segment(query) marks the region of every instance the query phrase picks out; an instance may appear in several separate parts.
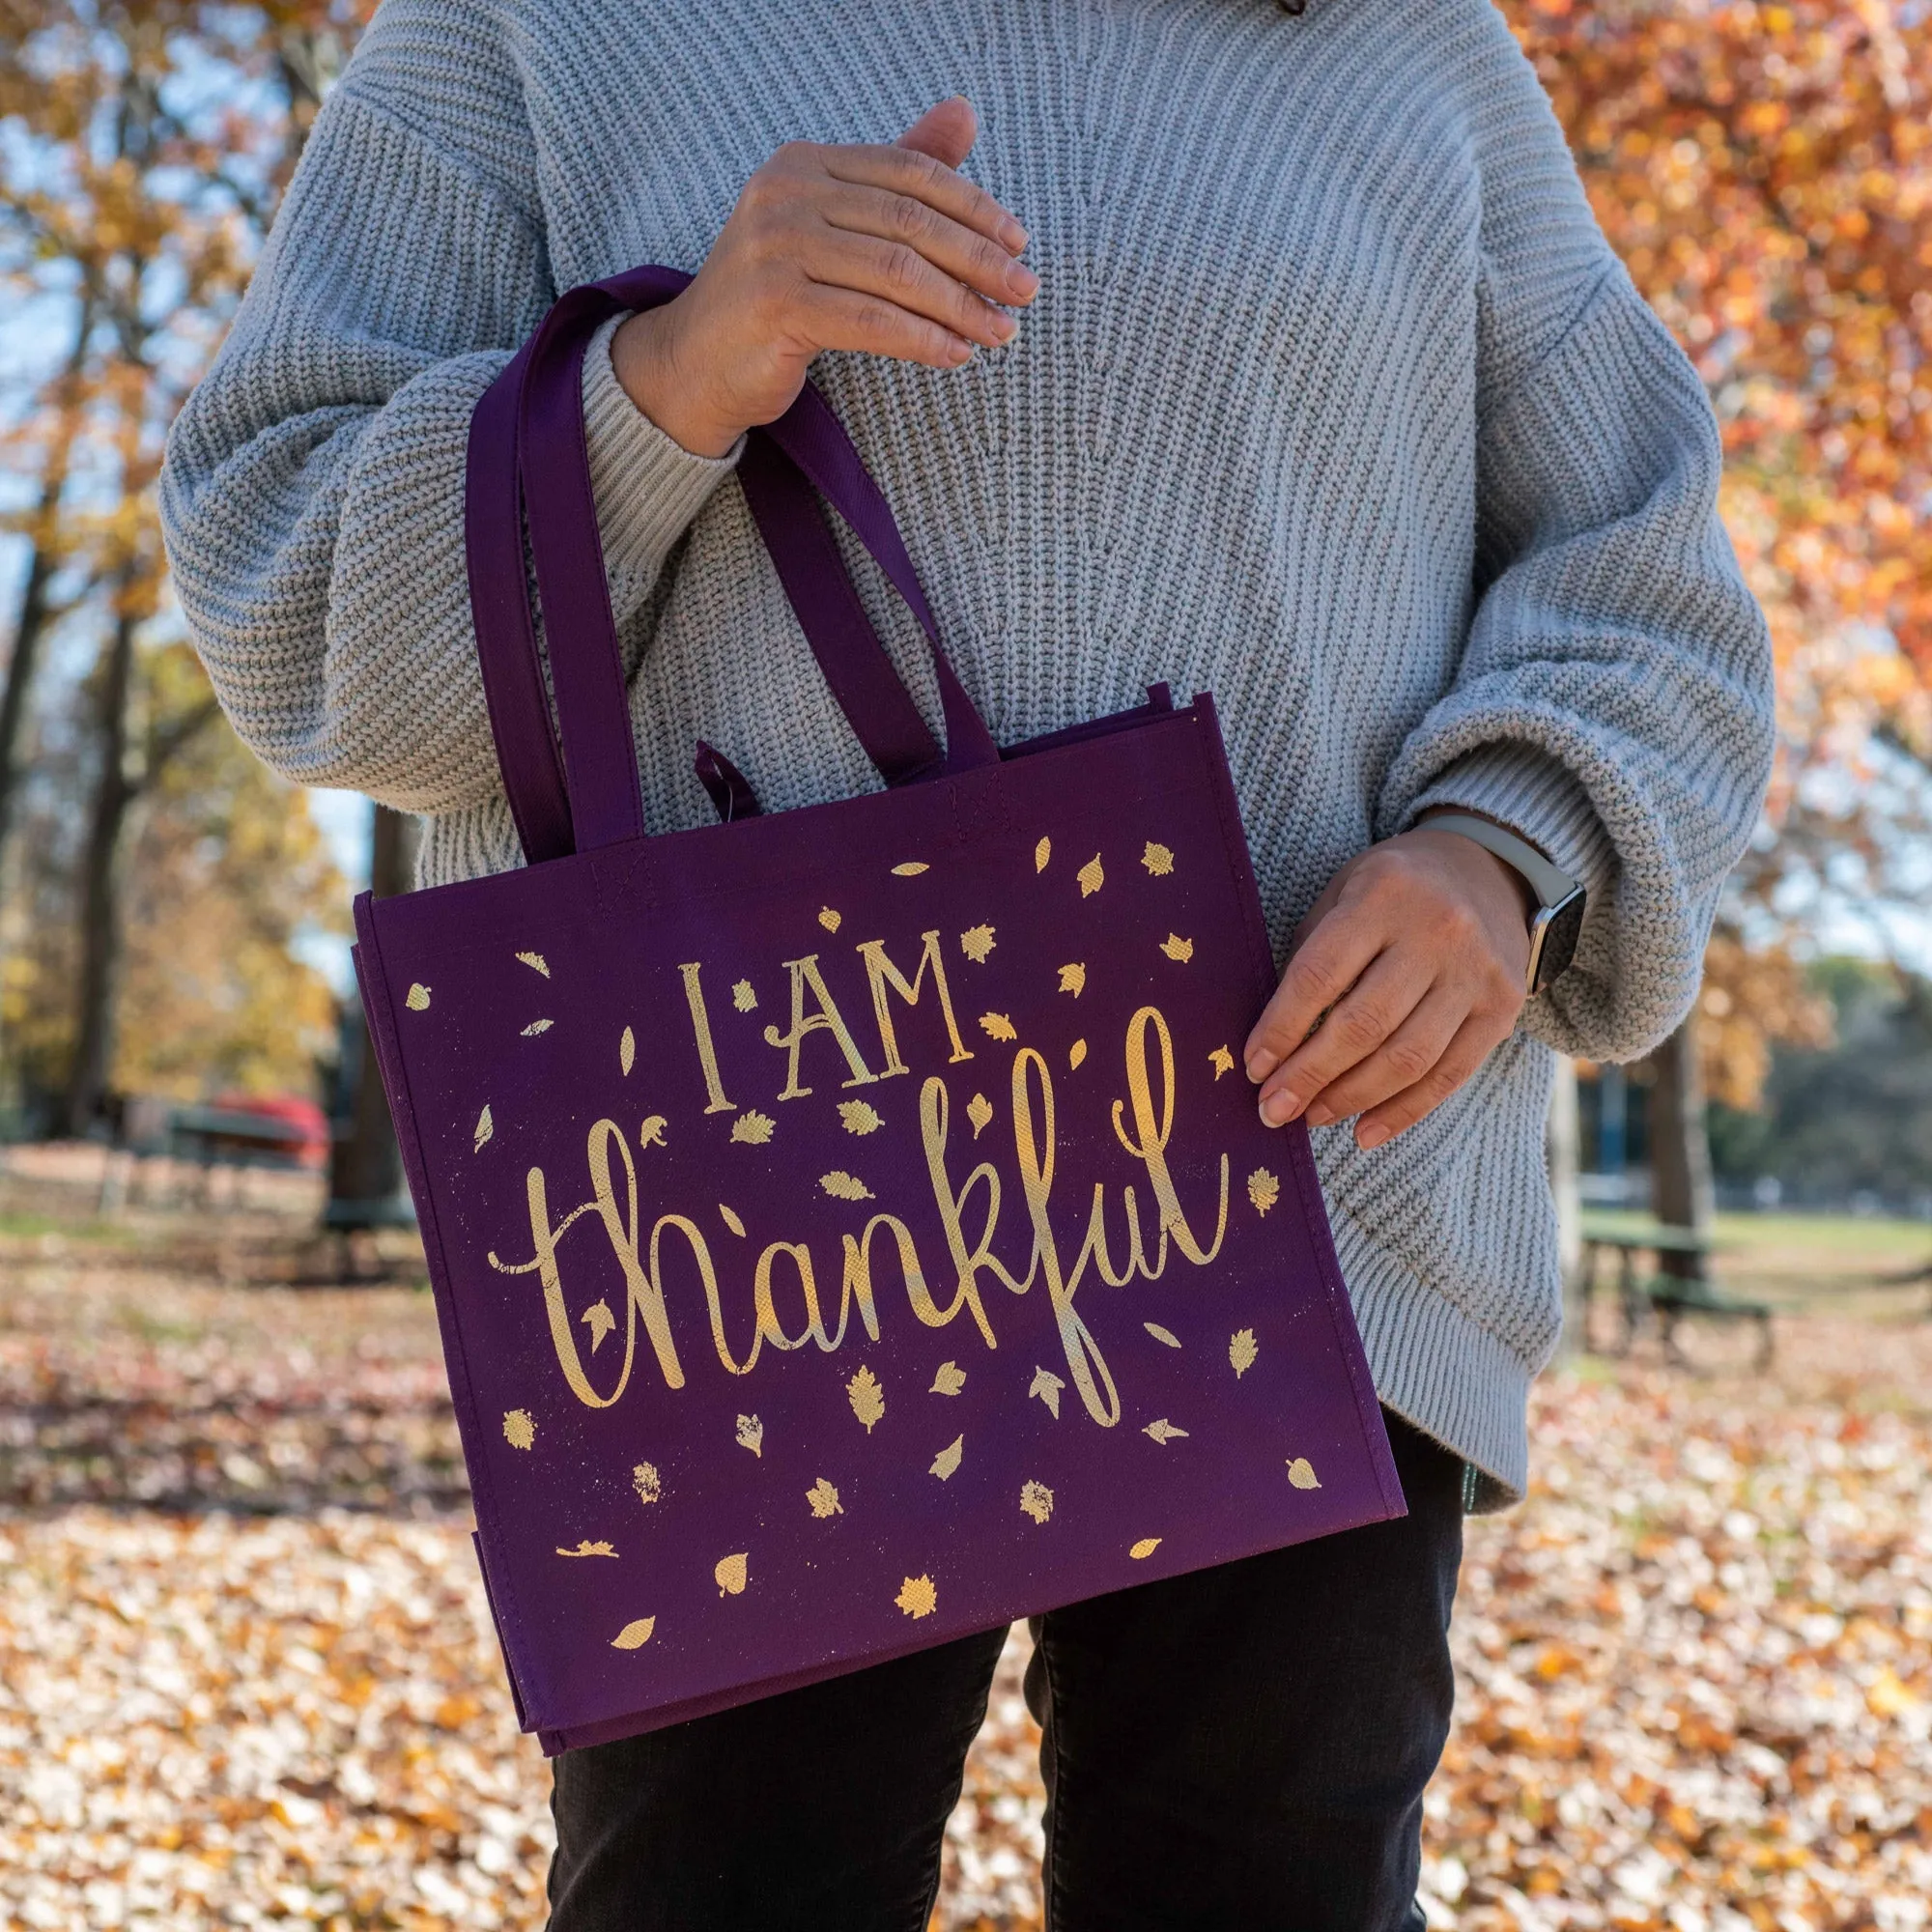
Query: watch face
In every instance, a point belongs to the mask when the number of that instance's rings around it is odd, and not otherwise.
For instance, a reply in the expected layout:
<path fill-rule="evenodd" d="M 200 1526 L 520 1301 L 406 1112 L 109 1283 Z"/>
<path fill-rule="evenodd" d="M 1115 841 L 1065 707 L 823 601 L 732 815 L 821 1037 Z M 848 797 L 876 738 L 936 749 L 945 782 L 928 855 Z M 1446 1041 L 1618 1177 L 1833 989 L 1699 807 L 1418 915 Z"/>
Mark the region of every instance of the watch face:
<path fill-rule="evenodd" d="M 1536 920 L 1543 939 L 1536 959 L 1534 992 L 1541 992 L 1556 980 L 1573 962 L 1583 920 L 1586 895 L 1580 886 L 1553 907 L 1545 909 Z"/>

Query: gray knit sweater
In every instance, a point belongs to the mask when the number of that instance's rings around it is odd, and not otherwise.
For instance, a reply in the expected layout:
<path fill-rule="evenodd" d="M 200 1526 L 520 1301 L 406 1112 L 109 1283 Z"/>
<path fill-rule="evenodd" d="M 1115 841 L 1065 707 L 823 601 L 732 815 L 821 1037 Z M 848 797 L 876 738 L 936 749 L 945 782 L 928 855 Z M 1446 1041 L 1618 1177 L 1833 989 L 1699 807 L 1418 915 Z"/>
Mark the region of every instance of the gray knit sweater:
<path fill-rule="evenodd" d="M 1773 735 L 1767 640 L 1715 512 L 1719 442 L 1697 379 L 1605 246 L 1535 77 L 1489 0 L 1315 0 L 1299 18 L 1264 0 L 386 0 L 321 117 L 235 330 L 175 427 L 162 492 L 167 543 L 183 606 L 236 729 L 294 780 L 358 789 L 425 817 L 425 885 L 519 865 L 474 657 L 463 553 L 464 441 L 473 403 L 559 290 L 643 261 L 696 268 L 750 173 L 785 138 L 889 140 L 949 90 L 973 99 L 983 131 L 967 169 L 1024 220 L 1043 288 L 1012 345 L 954 373 L 832 355 L 815 372 L 897 512 L 963 679 L 1004 743 L 1137 702 L 1151 680 L 1215 694 L 1276 946 L 1341 863 L 1437 801 L 1476 808 L 1517 827 L 1590 888 L 1578 962 L 1457 1095 L 1392 1145 L 1362 1154 L 1343 1124 L 1314 1134 L 1337 1243 L 1382 1399 L 1472 1464 L 1479 1507 L 1525 1486 L 1525 1390 L 1555 1343 L 1561 1303 L 1542 1139 L 1553 1049 L 1613 1059 L 1645 1050 L 1687 1010 L 1719 888 L 1754 823 Z M 815 671 L 724 462 L 684 453 L 631 406 L 600 347 L 587 363 L 584 411 L 650 827 L 709 822 L 689 756 L 701 733 L 741 763 L 770 810 L 852 795 L 878 782 Z M 932 716 L 908 620 L 862 563 L 867 603 Z"/>

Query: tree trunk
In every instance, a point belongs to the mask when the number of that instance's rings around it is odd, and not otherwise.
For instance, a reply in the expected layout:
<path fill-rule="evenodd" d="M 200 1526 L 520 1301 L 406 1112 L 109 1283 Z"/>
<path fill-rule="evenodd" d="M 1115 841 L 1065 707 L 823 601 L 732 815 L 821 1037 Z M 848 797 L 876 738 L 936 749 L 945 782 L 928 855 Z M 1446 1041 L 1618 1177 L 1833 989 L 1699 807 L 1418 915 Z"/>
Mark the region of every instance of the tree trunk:
<path fill-rule="evenodd" d="M 332 1146 L 326 1225 L 347 1231 L 408 1221 L 399 1150 L 364 1016 L 357 1002 L 345 1040 L 346 1129 Z M 374 808 L 370 890 L 381 898 L 411 890 L 413 878 L 414 821 L 403 814 L 380 806 Z"/>
<path fill-rule="evenodd" d="M 36 542 L 30 556 L 4 683 L 0 691 L 0 856 L 4 856 L 19 775 L 18 751 L 30 690 L 48 611 L 47 586 L 53 573 L 53 561 L 44 540 Z M 40 523 L 44 521 L 50 496 L 58 493 L 51 476 L 43 484 Z"/>
<path fill-rule="evenodd" d="M 93 305 L 84 299 L 78 309 L 74 340 L 63 377 L 59 416 L 48 451 L 30 528 L 33 542 L 0 697 L 0 858 L 4 858 L 19 774 L 19 745 L 41 645 L 51 615 L 48 591 L 60 555 L 51 534 L 68 480 L 72 440 L 78 425 L 79 384 L 93 324 Z"/>
<path fill-rule="evenodd" d="M 1580 1124 L 1576 1063 L 1565 1054 L 1556 1058 L 1546 1134 L 1547 1161 L 1557 1224 L 1564 1310 L 1562 1345 L 1565 1354 L 1579 1354 L 1585 1350 L 1584 1314 L 1581 1302 Z"/>
<path fill-rule="evenodd" d="M 1661 1222 L 1709 1236 L 1716 1207 L 1706 1122 L 1705 1100 L 1692 1014 L 1651 1056 L 1655 1076 L 1648 1098 L 1654 1212 Z M 1694 1253 L 1665 1253 L 1659 1256 L 1661 1273 L 1682 1279 L 1703 1280 L 1706 1270 L 1705 1257 Z"/>
<path fill-rule="evenodd" d="M 82 864 L 80 923 L 81 955 L 76 995 L 74 1048 L 56 1131 L 71 1138 L 85 1134 L 101 1109 L 111 1065 L 115 995 L 121 949 L 121 857 L 127 815 L 140 788 L 128 772 L 128 717 L 133 671 L 136 620 L 125 608 L 117 611 L 99 694 L 99 769 Z"/>

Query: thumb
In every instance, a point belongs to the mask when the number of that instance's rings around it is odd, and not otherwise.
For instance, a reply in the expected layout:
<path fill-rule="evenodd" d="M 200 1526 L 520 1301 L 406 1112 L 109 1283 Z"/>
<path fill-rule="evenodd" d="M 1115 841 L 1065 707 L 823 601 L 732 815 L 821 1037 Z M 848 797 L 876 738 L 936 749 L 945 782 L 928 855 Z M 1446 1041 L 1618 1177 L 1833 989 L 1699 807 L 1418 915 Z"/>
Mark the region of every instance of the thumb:
<path fill-rule="evenodd" d="M 932 106 L 900 136 L 895 145 L 923 154 L 949 167 L 956 168 L 963 162 L 976 142 L 978 128 L 976 112 L 963 96 L 953 96 Z"/>

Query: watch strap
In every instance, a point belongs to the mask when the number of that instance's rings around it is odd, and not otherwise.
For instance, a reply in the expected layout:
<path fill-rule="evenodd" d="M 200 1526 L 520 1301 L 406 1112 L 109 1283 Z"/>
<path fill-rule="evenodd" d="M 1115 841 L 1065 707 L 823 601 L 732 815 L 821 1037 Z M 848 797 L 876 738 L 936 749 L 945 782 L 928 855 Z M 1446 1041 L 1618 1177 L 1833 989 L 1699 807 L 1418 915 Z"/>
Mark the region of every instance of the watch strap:
<path fill-rule="evenodd" d="M 1489 820 L 1467 812 L 1441 812 L 1419 822 L 1415 828 L 1453 832 L 1482 845 L 1525 879 L 1544 910 L 1554 908 L 1578 890 L 1581 884 L 1547 859 L 1522 838 Z"/>

